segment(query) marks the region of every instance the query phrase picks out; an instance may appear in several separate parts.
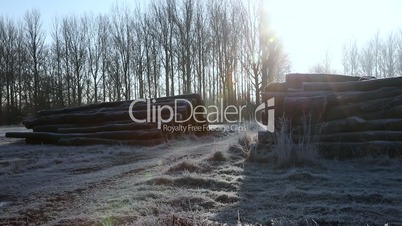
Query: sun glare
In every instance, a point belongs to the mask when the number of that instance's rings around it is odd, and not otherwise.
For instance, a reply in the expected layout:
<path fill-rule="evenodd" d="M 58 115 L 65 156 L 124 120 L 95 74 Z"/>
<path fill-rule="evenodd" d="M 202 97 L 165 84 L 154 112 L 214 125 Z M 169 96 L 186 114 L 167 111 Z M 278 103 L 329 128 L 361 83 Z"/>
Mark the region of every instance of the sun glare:
<path fill-rule="evenodd" d="M 341 51 L 344 41 L 350 39 L 355 39 L 360 43 L 366 43 L 378 30 L 384 35 L 396 29 L 400 26 L 400 18 L 398 11 L 402 3 L 399 1 L 390 0 L 378 1 L 365 1 L 361 0 L 349 1 L 345 0 L 333 1 L 309 0 L 298 1 L 286 0 L 277 1 L 271 0 L 263 1 L 268 19 L 272 28 L 279 36 L 289 54 L 295 72 L 307 72 L 308 67 L 325 58 L 325 51 L 329 51 L 332 61 L 332 66 L 338 70 L 342 70 L 341 57 Z"/>

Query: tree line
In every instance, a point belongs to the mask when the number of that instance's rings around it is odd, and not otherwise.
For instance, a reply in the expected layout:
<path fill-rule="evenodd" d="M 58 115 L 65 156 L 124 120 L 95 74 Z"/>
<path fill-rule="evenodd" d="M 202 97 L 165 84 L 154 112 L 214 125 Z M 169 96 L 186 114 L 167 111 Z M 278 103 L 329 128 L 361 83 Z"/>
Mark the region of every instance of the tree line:
<path fill-rule="evenodd" d="M 290 63 L 281 43 L 270 27 L 261 0 L 250 1 L 210 0 L 205 1 L 183 0 L 152 1 L 146 8 L 114 5 L 108 13 L 75 15 L 54 18 L 50 31 L 44 30 L 40 11 L 33 9 L 26 12 L 23 18 L 15 19 L 0 17 L 0 97 L 1 101 L 0 110 L 2 123 L 18 122 L 19 117 L 44 109 L 78 106 L 90 103 L 147 98 L 191 93 L 195 92 L 201 94 L 207 104 L 245 104 L 254 105 L 259 104 L 260 90 L 269 82 L 279 79 L 290 70 Z"/>
<path fill-rule="evenodd" d="M 358 75 L 373 76 L 377 78 L 385 78 L 389 77 L 402 76 L 402 29 L 398 32 L 392 32 L 382 37 L 381 36 L 379 31 L 375 33 L 371 39 L 366 43 L 359 47 L 356 40 L 349 40 L 344 43 L 342 61 L 344 73 L 350 75 Z"/>
<path fill-rule="evenodd" d="M 324 59 L 320 62 L 312 66 L 309 71 L 312 73 L 342 73 L 346 75 L 361 76 L 371 76 L 377 78 L 387 78 L 391 77 L 402 76 L 402 29 L 398 32 L 391 32 L 382 36 L 378 30 L 366 43 L 358 43 L 357 40 L 353 39 L 346 40 L 343 45 L 341 59 L 343 71 L 339 71 L 332 68 L 331 59 L 327 49 Z"/>

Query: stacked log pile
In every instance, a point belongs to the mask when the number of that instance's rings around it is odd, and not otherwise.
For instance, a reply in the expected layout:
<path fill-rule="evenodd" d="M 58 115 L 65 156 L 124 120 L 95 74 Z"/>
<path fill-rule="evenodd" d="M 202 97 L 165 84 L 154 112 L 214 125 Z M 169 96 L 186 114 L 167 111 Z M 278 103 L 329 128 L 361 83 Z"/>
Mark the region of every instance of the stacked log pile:
<path fill-rule="evenodd" d="M 402 77 L 378 79 L 327 74 L 287 74 L 285 83 L 270 83 L 262 94 L 262 99 L 266 104 L 266 110 L 262 113 L 263 119 L 267 118 L 268 110 L 267 101 L 273 97 L 276 123 L 276 129 L 280 129 L 278 122 L 280 118 L 287 120 L 291 126 L 293 138 L 297 143 L 302 137 L 307 123 L 310 131 L 316 131 L 312 140 L 316 142 L 322 155 L 329 158 L 348 158 L 370 154 L 380 154 L 399 155 L 402 151 Z M 261 142 L 267 141 L 268 132 L 262 132 L 259 137 Z M 262 122 L 267 125 L 267 120 Z"/>
<path fill-rule="evenodd" d="M 171 131 L 164 131 L 165 126 L 201 126 L 205 127 L 208 123 L 198 123 L 205 120 L 203 114 L 193 114 L 193 110 L 198 106 L 204 104 L 199 94 L 189 94 L 169 97 L 165 97 L 148 100 L 137 101 L 134 105 L 132 101 L 109 102 L 61 109 L 39 111 L 35 116 L 22 121 L 27 129 L 32 129 L 32 132 L 10 132 L 6 133 L 6 137 L 15 138 L 25 138 L 26 143 L 39 144 L 78 145 L 105 144 L 142 145 L 155 145 L 163 143 L 172 136 Z M 130 116 L 130 111 L 135 119 L 142 120 L 141 122 L 134 122 Z M 173 114 L 169 108 L 173 109 Z"/>

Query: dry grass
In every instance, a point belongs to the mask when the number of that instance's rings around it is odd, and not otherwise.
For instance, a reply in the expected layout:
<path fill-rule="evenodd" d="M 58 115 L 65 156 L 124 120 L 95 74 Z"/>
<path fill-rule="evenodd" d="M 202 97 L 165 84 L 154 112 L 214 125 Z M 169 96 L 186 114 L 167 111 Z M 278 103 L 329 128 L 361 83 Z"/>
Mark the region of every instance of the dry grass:
<path fill-rule="evenodd" d="M 253 142 L 253 138 L 252 137 L 249 133 L 245 132 L 246 133 L 239 134 L 238 142 L 243 148 L 244 149 L 246 150 L 250 148 L 250 146 Z"/>
<path fill-rule="evenodd" d="M 227 159 L 224 154 L 220 151 L 216 151 L 208 160 L 210 161 L 214 161 L 221 162 L 228 160 Z"/>
<path fill-rule="evenodd" d="M 303 165 L 313 163 L 319 158 L 317 146 L 316 145 L 320 132 L 312 129 L 311 122 L 311 117 L 309 116 L 304 119 L 297 138 L 293 137 L 294 132 L 290 126 L 290 123 L 285 119 L 281 119 L 279 129 L 275 134 L 276 142 L 274 145 L 265 144 L 261 144 L 255 141 L 254 137 L 248 134 L 242 136 L 239 140 L 240 145 L 242 145 L 247 155 L 248 160 L 256 162 L 271 163 L 280 168 L 284 168 Z"/>
<path fill-rule="evenodd" d="M 246 158 L 246 159 L 250 159 L 250 155 L 252 155 L 251 151 L 258 142 L 257 137 L 254 135 L 252 135 L 252 132 L 247 131 L 238 134 L 238 143 L 241 147 Z M 236 148 L 234 145 L 232 148 Z"/>
<path fill-rule="evenodd" d="M 310 146 L 315 142 L 314 130 L 305 132 L 308 136 L 295 139 L 290 132 L 290 128 L 285 128 L 278 132 L 277 150 L 269 146 L 264 147 L 256 142 L 256 133 L 252 130 L 235 135 L 216 137 L 182 138 L 163 147 L 141 148 L 135 147 L 107 146 L 85 147 L 74 149 L 50 146 L 29 146 L 11 145 L 0 148 L 5 159 L 0 163 L 4 170 L 0 172 L 3 195 L 0 195 L 0 225 L 23 225 L 29 222 L 33 225 L 160 225 L 178 226 L 189 225 L 261 225 L 305 225 L 339 225 L 363 225 L 383 225 L 388 221 L 400 226 L 401 206 L 400 194 L 401 180 L 394 172 L 401 172 L 401 161 L 387 159 L 357 160 L 350 163 L 322 160 L 323 167 L 316 165 L 305 167 L 290 167 L 315 161 L 318 157 Z M 260 151 L 262 155 L 269 156 L 265 165 L 250 162 L 254 156 L 257 161 L 261 160 L 253 149 Z M 300 144 L 294 140 L 301 140 Z"/>
<path fill-rule="evenodd" d="M 210 191 L 228 190 L 232 190 L 237 188 L 226 181 L 210 178 L 206 174 L 206 176 L 199 175 L 194 173 L 184 173 L 178 177 L 162 176 L 155 177 L 146 182 L 150 185 L 169 186 L 175 186 L 187 188 L 193 188 L 191 187 L 200 188 L 207 188 L 212 190 Z"/>
<path fill-rule="evenodd" d="M 185 172 L 186 171 L 191 172 L 195 172 L 199 170 L 200 168 L 197 163 L 186 161 L 184 161 L 180 163 L 169 168 L 170 169 L 166 172 L 170 174 L 175 173 Z"/>
<path fill-rule="evenodd" d="M 288 226 L 292 225 L 299 226 L 297 225 L 312 226 L 319 226 L 319 225 L 316 221 L 312 220 L 306 220 L 301 223 L 302 222 L 294 222 L 290 220 L 280 219 L 273 219 L 271 222 L 271 226 Z"/>
<path fill-rule="evenodd" d="M 318 158 L 318 150 L 316 145 L 316 141 L 317 137 L 315 131 L 312 131 L 311 126 L 311 120 L 305 121 L 304 119 L 302 127 L 303 132 L 299 135 L 298 140 L 298 144 L 294 142 L 293 132 L 290 127 L 288 122 L 285 120 L 281 120 L 281 128 L 277 136 L 277 144 L 273 147 L 272 152 L 278 167 L 287 167 L 299 165 L 303 165 L 315 162 Z"/>

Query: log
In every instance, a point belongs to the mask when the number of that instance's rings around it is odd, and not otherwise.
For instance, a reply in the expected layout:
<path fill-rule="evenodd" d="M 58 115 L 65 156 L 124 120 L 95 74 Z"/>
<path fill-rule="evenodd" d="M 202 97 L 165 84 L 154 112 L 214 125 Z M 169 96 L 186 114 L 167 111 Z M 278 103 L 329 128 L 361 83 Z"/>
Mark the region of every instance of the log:
<path fill-rule="evenodd" d="M 32 128 L 33 132 L 50 132 L 57 133 L 58 129 L 61 128 L 71 128 L 76 127 L 85 126 L 85 124 L 54 124 L 52 125 L 42 125 L 36 126 Z M 130 121 L 125 121 L 128 122 Z M 92 125 L 94 124 L 89 124 Z"/>
<path fill-rule="evenodd" d="M 397 96 L 402 95 L 402 90 L 398 87 L 384 87 L 379 89 L 370 91 L 363 91 L 341 92 L 335 93 L 336 97 L 335 104 L 344 104 L 353 103 L 370 100 L 377 99 L 388 98 Z"/>
<path fill-rule="evenodd" d="M 329 133 L 350 132 L 360 131 L 364 130 L 364 126 L 363 126 L 367 121 L 361 118 L 357 117 L 349 117 L 349 118 L 337 120 L 330 121 L 321 123 L 315 124 L 312 125 L 315 131 L 318 131 L 323 134 Z M 373 128 L 369 130 L 378 130 L 374 128 Z"/>
<path fill-rule="evenodd" d="M 51 115 L 39 117 L 33 120 L 27 120 L 23 122 L 26 128 L 31 129 L 37 126 L 53 124 L 93 124 L 100 123 L 108 121 L 131 120 L 128 110 L 127 111 L 111 112 L 90 113 L 62 114 Z M 145 110 L 140 110 L 136 111 L 132 111 L 134 117 L 138 119 L 147 119 L 147 114 L 151 114 L 151 120 L 153 120 L 152 114 Z M 183 115 L 183 117 L 187 118 L 187 107 L 179 107 L 175 110 L 179 113 Z M 170 111 L 166 108 L 161 111 L 162 118 L 166 119 L 169 117 Z"/>
<path fill-rule="evenodd" d="M 157 128 L 158 124 L 153 122 L 137 123 L 130 120 L 126 120 L 124 121 L 108 121 L 97 124 L 59 124 L 39 126 L 33 128 L 33 132 L 42 132 L 65 133 L 89 133 L 107 131 L 132 130 L 139 130 L 146 129 Z M 180 121 L 184 120 L 181 114 L 177 114 L 173 117 Z M 169 125 L 175 125 L 174 121 L 166 123 L 161 123 L 161 127 L 166 124 Z"/>
<path fill-rule="evenodd" d="M 43 116 L 32 117 L 29 119 L 23 121 L 23 125 L 28 124 L 33 121 L 38 119 L 39 118 L 48 117 L 52 117 L 50 116 L 57 117 L 58 115 L 62 115 L 89 114 L 98 114 L 105 113 L 105 114 L 117 112 L 124 112 L 129 110 L 130 109 L 130 105 L 132 102 L 128 103 L 130 104 L 122 104 L 116 107 L 100 108 L 96 108 L 88 110 L 75 112 L 60 113 L 56 114 L 51 114 Z M 186 107 L 190 112 L 191 108 L 191 107 L 195 108 L 195 104 L 191 101 L 194 101 L 196 99 L 192 99 L 188 101 L 190 102 L 179 100 L 171 100 L 164 102 L 165 101 L 155 103 L 151 103 L 149 107 L 146 103 L 140 102 L 131 107 L 133 108 L 130 110 L 135 111 L 145 111 L 155 109 L 153 108 L 158 109 L 158 106 L 169 106 L 173 108 L 182 108 Z"/>
<path fill-rule="evenodd" d="M 327 96 L 328 104 L 335 105 L 343 104 L 352 103 L 369 100 L 374 99 L 387 98 L 397 96 L 402 94 L 402 90 L 398 87 L 385 87 L 377 90 L 367 91 L 347 91 L 343 92 L 321 91 L 294 92 L 265 92 L 261 93 L 262 99 L 264 101 L 274 97 L 275 99 L 279 98 L 292 97 L 306 97 L 323 96 Z"/>
<path fill-rule="evenodd" d="M 377 141 L 402 141 L 402 131 L 361 131 L 357 132 L 347 132 L 339 133 L 327 134 L 323 134 L 317 137 L 317 139 L 321 142 L 354 142 Z"/>
<path fill-rule="evenodd" d="M 178 100 L 171 100 L 153 103 L 150 103 L 150 105 L 149 109 L 152 109 L 153 107 L 158 108 L 158 106 L 169 106 L 173 108 L 178 107 L 189 107 L 190 109 L 190 104 L 193 108 L 198 105 L 195 104 L 195 99 L 191 99 L 187 101 L 185 101 L 177 99 Z M 124 104 L 114 108 L 106 108 L 96 109 L 92 111 L 85 111 L 82 113 L 91 113 L 106 112 L 121 111 L 125 111 L 129 109 L 132 102 L 129 103 L 131 104 Z M 132 110 L 146 110 L 149 108 L 148 107 L 147 103 L 139 102 L 132 106 Z"/>
<path fill-rule="evenodd" d="M 29 138 L 25 138 L 25 143 L 28 144 L 36 144 L 34 145 L 41 144 L 55 144 L 55 141 L 44 139 L 39 139 Z"/>
<path fill-rule="evenodd" d="M 266 87 L 266 92 L 262 93 L 262 100 L 265 102 L 271 98 L 275 98 L 275 115 L 277 119 L 283 115 L 291 121 L 292 131 L 293 142 L 302 144 L 306 141 L 317 145 L 324 157 L 335 158 L 351 158 L 368 155 L 387 154 L 393 156 L 402 154 L 402 88 L 402 77 L 373 80 L 365 80 L 358 77 L 352 77 L 336 75 L 325 75 L 321 76 L 315 75 L 291 74 L 286 77 L 286 84 L 274 84 Z M 300 120 L 306 117 L 311 112 L 312 120 L 303 126 Z M 261 142 L 268 140 L 264 137 L 260 137 Z M 284 86 L 288 89 L 280 89 Z"/>
<path fill-rule="evenodd" d="M 336 92 L 334 93 L 326 91 L 313 91 L 309 92 L 287 93 L 280 92 L 268 93 L 263 93 L 262 96 L 265 101 L 270 98 L 275 97 L 275 113 L 277 117 L 282 116 L 284 112 L 289 113 L 284 111 L 284 99 L 291 100 L 295 102 L 304 100 L 305 99 L 319 99 L 325 97 L 327 101 L 326 106 L 327 110 L 324 119 L 329 121 L 361 114 L 366 114 L 371 111 L 377 111 L 381 110 L 381 103 L 385 106 L 394 106 L 399 105 L 401 101 L 401 98 L 395 96 L 402 96 L 402 89 L 386 87 L 381 89 L 367 92 L 357 92 L 353 91 L 347 92 Z M 359 110 L 360 113 L 352 113 L 354 112 L 346 109 L 351 108 L 359 109 L 362 101 L 366 104 L 364 104 L 363 110 Z M 303 111 L 296 111 L 292 110 L 292 114 L 298 114 L 302 115 Z M 336 110 L 331 110 L 334 106 Z M 394 117 L 386 117 L 390 119 Z M 383 104 L 387 102 L 387 105 Z M 350 104 L 357 103 L 354 105 Z"/>
<path fill-rule="evenodd" d="M 384 110 L 384 111 L 373 112 L 369 113 L 365 113 L 357 116 L 362 118 L 366 120 L 386 119 L 389 118 L 401 118 L 402 116 L 402 106 L 396 106 L 396 107 Z"/>
<path fill-rule="evenodd" d="M 37 113 L 38 116 L 46 116 L 50 115 L 59 114 L 73 113 L 91 110 L 103 108 L 111 108 L 121 106 L 122 104 L 126 104 L 123 106 L 128 106 L 135 100 L 128 100 L 130 101 L 125 101 L 107 102 L 96 104 L 91 104 L 83 106 L 64 108 L 65 109 L 44 110 Z M 177 99 L 193 99 L 196 101 L 192 104 L 194 104 L 198 105 L 203 104 L 202 101 L 201 96 L 198 94 L 186 94 L 184 95 L 180 95 L 157 98 L 155 99 L 156 103 L 161 102 L 168 102 Z"/>
<path fill-rule="evenodd" d="M 46 143 L 50 143 L 55 144 L 59 140 L 63 138 L 74 138 L 78 137 L 87 138 L 112 139 L 119 140 L 139 140 L 159 138 L 163 137 L 161 130 L 155 129 L 148 129 L 150 130 L 132 131 L 113 131 L 107 132 L 85 133 L 75 133 L 63 134 L 59 133 L 39 132 L 9 132 L 5 134 L 6 137 L 11 138 L 23 138 L 35 140 Z"/>
<path fill-rule="evenodd" d="M 271 98 L 276 98 L 295 97 L 303 97 L 322 96 L 335 96 L 337 95 L 333 92 L 325 91 L 315 91 L 305 92 L 302 91 L 298 92 L 265 92 L 261 93 L 262 100 L 265 101 Z"/>
<path fill-rule="evenodd" d="M 290 92 L 268 92 L 262 93 L 262 100 L 266 103 L 269 99 L 274 98 L 274 104 L 275 114 L 276 118 L 284 117 L 283 116 L 285 112 L 285 108 L 290 109 L 292 108 L 292 102 L 299 104 L 293 108 L 299 109 L 303 109 L 303 111 L 299 111 L 300 115 L 305 110 L 304 103 L 307 102 L 321 102 L 319 105 L 313 104 L 313 106 L 320 106 L 326 102 L 328 103 L 330 98 L 335 99 L 334 93 L 328 92 L 317 91 L 319 92 L 298 92 L 294 93 Z M 298 113 L 292 110 L 292 114 L 298 114 Z M 314 99 L 313 101 L 309 101 L 308 99 Z M 287 107 L 285 107 L 285 98 Z M 266 110 L 264 114 L 267 114 Z M 290 113 L 287 110 L 286 113 Z"/>
<path fill-rule="evenodd" d="M 187 101 L 177 100 L 177 102 L 173 101 L 160 102 L 156 103 L 150 103 L 150 106 L 147 105 L 147 103 L 139 102 L 132 106 L 132 110 L 137 110 L 135 111 L 141 110 L 145 110 L 152 109 L 155 107 L 157 110 L 158 106 L 169 106 L 174 108 L 177 107 L 190 107 L 190 104 L 194 105 L 191 101 L 190 99 L 188 103 Z M 66 114 L 70 114 L 83 113 L 87 114 L 94 113 L 105 113 L 112 112 L 127 111 L 130 107 L 131 101 L 128 105 L 128 103 L 122 104 L 116 107 L 100 108 L 92 109 L 84 111 L 80 111 L 75 113 L 64 113 Z M 56 115 L 58 114 L 54 114 L 52 115 Z"/>
<path fill-rule="evenodd" d="M 155 145 L 163 142 L 169 134 L 164 133 L 165 125 L 175 126 L 179 125 L 184 127 L 188 125 L 204 127 L 208 122 L 197 122 L 205 120 L 205 115 L 199 113 L 203 110 L 194 108 L 203 104 L 200 94 L 188 94 L 169 97 L 165 97 L 137 102 L 133 106 L 133 101 L 123 101 L 94 104 L 83 106 L 52 110 L 48 110 L 37 112 L 37 115 L 26 120 L 22 123 L 27 127 L 33 129 L 33 132 L 28 132 L 6 133 L 6 137 L 21 138 L 25 138 L 27 143 L 43 143 L 69 145 L 108 144 L 147 145 Z M 145 120 L 145 122 L 136 122 L 130 117 L 131 113 L 136 119 Z M 168 106 L 171 108 L 160 108 L 160 106 Z M 172 109 L 174 115 L 170 114 Z M 195 110 L 197 114 L 193 114 Z"/>
<path fill-rule="evenodd" d="M 37 126 L 33 128 L 33 132 L 53 132 L 57 133 L 59 129 L 72 128 L 91 127 L 96 126 L 100 126 L 112 124 L 124 124 L 131 123 L 134 121 L 130 120 L 124 120 L 120 121 L 108 121 L 95 124 L 59 124 L 45 125 Z"/>
<path fill-rule="evenodd" d="M 292 74 L 288 74 L 285 76 L 285 80 L 288 85 L 289 88 L 302 88 L 302 83 L 305 82 L 341 82 L 354 81 L 358 81 L 362 78 L 361 77 L 332 74 L 303 74 L 296 73 Z"/>
<path fill-rule="evenodd" d="M 379 119 L 375 120 L 365 120 L 361 118 L 357 117 L 352 117 L 343 119 L 326 122 L 312 125 L 316 131 L 320 131 L 322 134 L 331 133 L 347 132 L 368 131 L 401 131 L 402 125 L 402 118 Z"/>
<path fill-rule="evenodd" d="M 58 124 L 94 124 L 109 121 L 126 120 L 130 120 L 130 117 L 128 111 L 119 111 L 121 112 L 99 113 L 91 113 L 61 114 L 51 115 L 39 117 L 36 119 L 31 120 L 27 120 L 23 122 L 26 128 L 31 129 L 37 126 L 45 125 Z M 142 119 L 146 118 L 147 114 L 146 109 L 141 111 L 133 111 L 133 115 L 138 119 Z"/>
<path fill-rule="evenodd" d="M 126 102 L 127 101 L 117 101 L 113 102 L 106 102 L 102 103 L 85 105 L 86 106 L 71 107 L 60 109 L 44 110 L 37 112 L 37 116 L 45 116 L 57 114 L 61 114 L 72 113 L 90 110 L 95 109 L 103 108 L 116 107 Z"/>
<path fill-rule="evenodd" d="M 164 138 L 159 138 L 143 140 L 134 140 L 136 139 L 128 140 L 117 140 L 109 139 L 89 138 L 75 137 L 73 138 L 62 138 L 58 140 L 57 145 L 70 146 L 74 146 L 95 145 L 115 145 L 136 146 L 134 145 L 143 146 L 152 146 L 162 144 L 167 142 Z"/>
<path fill-rule="evenodd" d="M 324 82 L 303 82 L 303 91 L 331 91 L 335 92 L 348 91 L 367 91 L 376 90 L 385 87 L 398 87 L 402 86 L 402 77 L 397 77 L 393 78 L 380 79 L 360 81 L 336 82 L 332 83 Z"/>
<path fill-rule="evenodd" d="M 357 103 L 345 105 L 339 105 L 330 107 L 326 113 L 326 119 L 331 120 L 350 117 L 355 115 L 359 115 L 371 112 L 379 112 L 398 106 L 402 105 L 402 95 L 389 98 L 376 99 Z"/>
<path fill-rule="evenodd" d="M 116 124 L 108 124 L 97 126 L 82 127 L 62 128 L 57 129 L 57 133 L 93 133 L 105 131 L 121 131 L 130 130 L 132 131 L 150 129 L 156 129 L 158 125 L 156 124 L 158 123 L 140 123 L 130 122 L 132 123 Z"/>
<path fill-rule="evenodd" d="M 283 111 L 284 115 L 294 123 L 298 124 L 302 122 L 302 118 L 307 116 L 311 116 L 314 122 L 323 120 L 321 119 L 326 110 L 327 100 L 325 96 L 320 96 L 318 97 L 285 97 L 283 104 Z"/>
<path fill-rule="evenodd" d="M 287 83 L 269 83 L 264 89 L 265 92 L 284 92 L 288 91 Z"/>
<path fill-rule="evenodd" d="M 393 118 L 389 119 L 384 119 L 370 120 L 366 121 L 363 123 L 362 124 L 361 130 L 374 130 L 393 131 L 401 131 L 402 129 L 402 118 Z"/>
<path fill-rule="evenodd" d="M 61 114 L 57 114 L 53 115 L 43 116 L 29 120 L 26 120 L 22 123 L 28 128 L 32 128 L 36 126 L 44 125 L 49 124 L 72 123 L 79 124 L 98 124 L 107 121 L 112 121 L 131 120 L 128 113 L 129 107 L 123 108 L 119 111 L 118 109 L 112 109 L 108 111 L 100 111 L 82 112 Z M 170 106 L 180 114 L 186 116 L 188 111 L 190 114 L 191 108 L 188 102 L 184 103 L 177 103 L 177 106 Z M 151 110 L 149 114 L 150 114 L 152 119 L 152 110 L 151 106 L 150 109 L 134 110 L 132 112 L 134 116 L 139 119 L 144 119 L 147 115 L 149 110 Z M 165 107 L 162 111 L 162 118 L 170 117 L 168 115 L 169 111 Z M 155 110 L 159 110 L 156 107 Z"/>
<path fill-rule="evenodd" d="M 351 159 L 359 157 L 372 156 L 387 155 L 393 157 L 401 156 L 402 152 L 402 141 L 368 141 L 364 142 L 340 142 L 336 143 L 330 142 L 323 142 L 316 144 L 319 150 L 319 154 L 323 157 L 329 159 L 338 159 L 340 160 Z"/>

